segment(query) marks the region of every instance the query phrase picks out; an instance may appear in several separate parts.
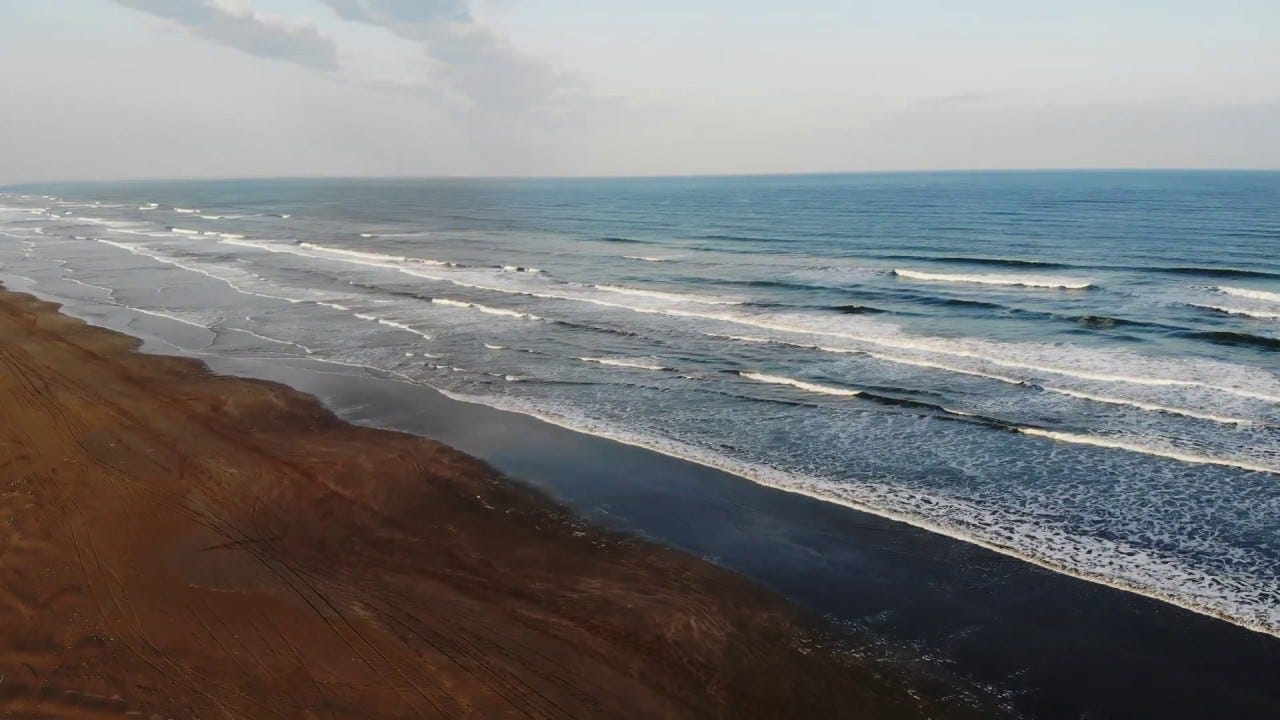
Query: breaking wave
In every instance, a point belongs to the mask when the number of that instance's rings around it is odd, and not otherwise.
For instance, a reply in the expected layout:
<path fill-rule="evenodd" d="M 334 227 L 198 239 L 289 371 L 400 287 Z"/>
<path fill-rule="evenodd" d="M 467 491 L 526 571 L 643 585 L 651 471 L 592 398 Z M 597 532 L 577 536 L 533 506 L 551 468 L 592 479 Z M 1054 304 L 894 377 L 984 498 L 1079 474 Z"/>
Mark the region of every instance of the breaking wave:
<path fill-rule="evenodd" d="M 936 282 L 971 283 L 991 285 L 1065 289 L 1084 289 L 1092 286 L 1092 282 L 1088 280 L 1042 276 L 1006 275 L 979 275 L 932 273 L 895 268 L 893 272 L 897 276 L 909 279 Z"/>

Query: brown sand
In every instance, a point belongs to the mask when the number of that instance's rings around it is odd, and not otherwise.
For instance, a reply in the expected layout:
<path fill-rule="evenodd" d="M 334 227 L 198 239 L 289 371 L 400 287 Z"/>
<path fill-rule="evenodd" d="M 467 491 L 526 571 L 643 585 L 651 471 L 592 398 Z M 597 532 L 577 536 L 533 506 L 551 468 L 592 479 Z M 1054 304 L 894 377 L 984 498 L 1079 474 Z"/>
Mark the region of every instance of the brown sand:
<path fill-rule="evenodd" d="M 0 717 L 369 718 L 954 717 L 956 711 L 914 698 L 905 681 L 879 672 L 850 655 L 812 647 L 810 627 L 788 604 L 750 582 L 698 559 L 581 525 L 530 490 L 503 480 L 484 464 L 426 439 L 346 425 L 309 397 L 275 384 L 215 376 L 196 361 L 136 354 L 136 340 L 57 314 L 57 306 L 0 289 Z"/>

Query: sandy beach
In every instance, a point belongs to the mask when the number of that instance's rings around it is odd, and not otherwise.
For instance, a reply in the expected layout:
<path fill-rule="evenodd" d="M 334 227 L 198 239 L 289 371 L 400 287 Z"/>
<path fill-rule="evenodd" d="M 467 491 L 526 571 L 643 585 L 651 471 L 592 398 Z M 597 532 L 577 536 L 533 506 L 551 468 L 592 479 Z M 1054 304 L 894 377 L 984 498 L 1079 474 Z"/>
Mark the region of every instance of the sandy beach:
<path fill-rule="evenodd" d="M 817 642 L 818 626 L 780 599 L 749 581 L 693 557 L 590 527 L 476 460 L 426 439 L 345 424 L 307 396 L 276 384 L 215 376 L 197 361 L 136 354 L 137 340 L 59 314 L 54 305 L 4 290 L 0 294 L 0 516 L 0 715 L 30 717 L 485 717 L 964 717 L 969 712 L 922 698 L 912 683 Z"/>

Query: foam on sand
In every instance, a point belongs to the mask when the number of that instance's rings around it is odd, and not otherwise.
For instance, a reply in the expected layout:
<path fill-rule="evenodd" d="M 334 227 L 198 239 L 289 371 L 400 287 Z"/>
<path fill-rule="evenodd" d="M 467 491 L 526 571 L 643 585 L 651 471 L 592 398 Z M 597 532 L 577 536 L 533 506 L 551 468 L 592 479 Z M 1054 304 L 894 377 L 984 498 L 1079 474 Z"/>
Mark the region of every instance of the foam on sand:
<path fill-rule="evenodd" d="M 939 282 L 970 283 L 1005 286 L 1013 286 L 1064 289 L 1084 289 L 1092 286 L 1092 281 L 1086 280 L 1045 276 L 981 274 L 959 274 L 933 273 L 894 268 L 893 273 L 899 277 L 916 280 Z"/>

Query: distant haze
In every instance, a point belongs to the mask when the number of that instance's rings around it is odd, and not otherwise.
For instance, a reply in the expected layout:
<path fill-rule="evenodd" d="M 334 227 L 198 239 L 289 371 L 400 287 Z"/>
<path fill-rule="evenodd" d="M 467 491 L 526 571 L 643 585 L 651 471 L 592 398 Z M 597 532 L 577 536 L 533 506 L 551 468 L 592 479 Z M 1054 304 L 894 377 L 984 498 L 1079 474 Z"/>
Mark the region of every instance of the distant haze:
<path fill-rule="evenodd" d="M 0 184 L 47 180 L 167 177 L 465 175 L 625 175 L 979 168 L 1134 167 L 1279 168 L 1280 147 L 1280 3 L 1273 0 L 1182 1 L 894 0 L 645 0 L 66 0 L 0 0 Z"/>

